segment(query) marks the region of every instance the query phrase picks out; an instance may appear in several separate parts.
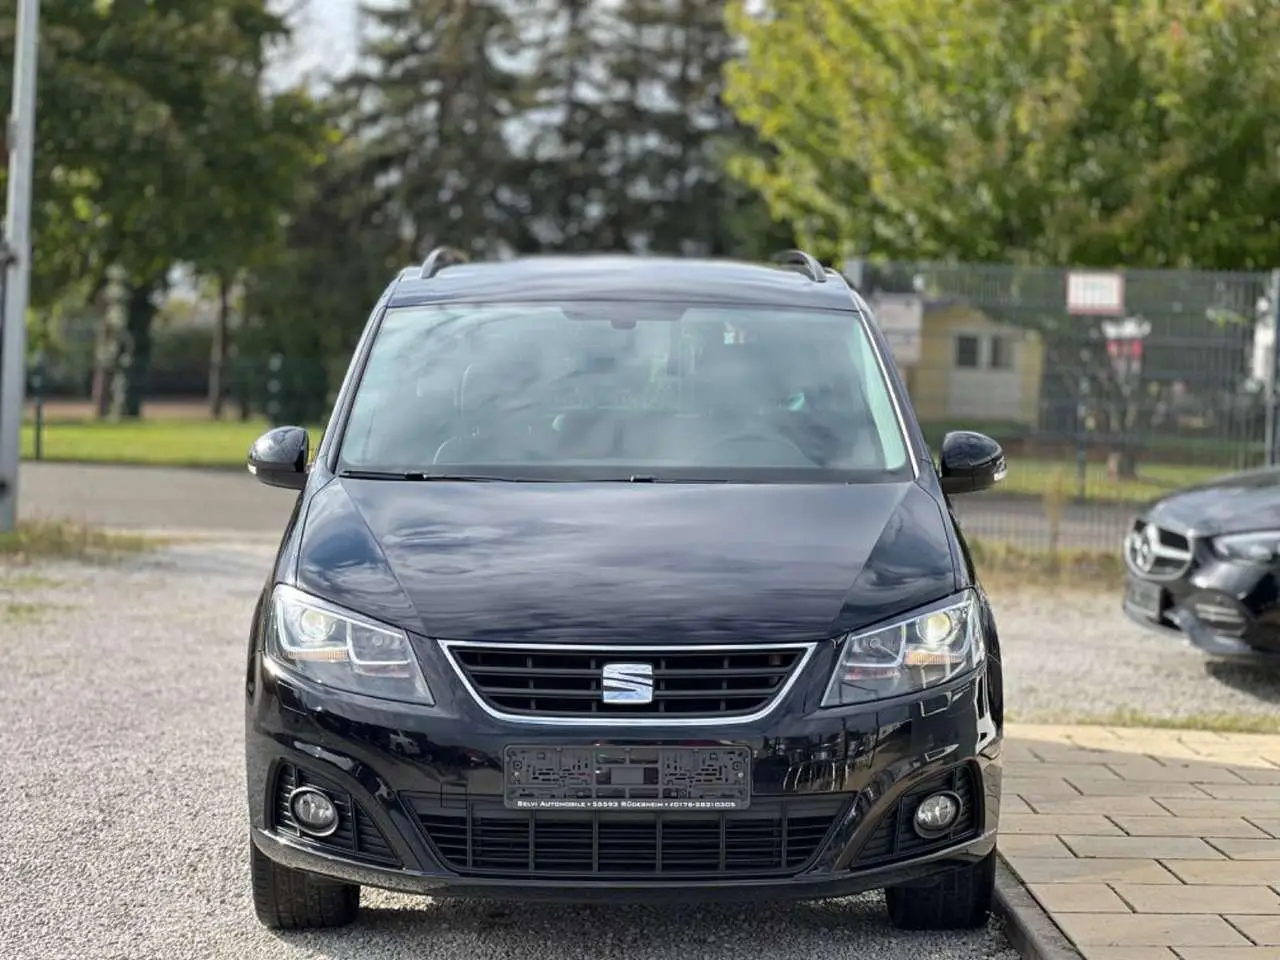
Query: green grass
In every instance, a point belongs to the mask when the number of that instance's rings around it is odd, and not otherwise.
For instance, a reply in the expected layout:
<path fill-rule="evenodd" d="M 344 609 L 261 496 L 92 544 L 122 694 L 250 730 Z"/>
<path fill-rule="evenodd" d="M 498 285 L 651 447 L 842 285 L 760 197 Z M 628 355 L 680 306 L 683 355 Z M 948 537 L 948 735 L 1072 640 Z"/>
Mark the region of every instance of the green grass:
<path fill-rule="evenodd" d="M 90 562 L 108 561 L 154 548 L 161 542 L 153 538 L 105 531 L 72 522 L 50 520 L 46 521 L 20 522 L 15 532 L 0 534 L 0 562 L 21 564 L 41 560 L 72 560 Z"/>
<path fill-rule="evenodd" d="M 1014 455 L 1009 458 L 1007 478 L 995 489 L 1010 494 L 1042 496 L 1056 484 L 1060 484 L 1062 492 L 1068 500 L 1080 498 L 1089 501 L 1136 503 L 1158 498 L 1171 490 L 1212 479 L 1229 472 L 1221 467 L 1159 463 L 1139 465 L 1137 478 L 1113 479 L 1109 477 L 1105 463 L 1087 463 L 1081 486 L 1076 464 L 1059 461 L 1027 459 Z"/>
<path fill-rule="evenodd" d="M 164 419 L 117 422 L 102 422 L 87 420 L 58 421 L 44 424 L 42 457 L 46 460 L 178 466 L 221 467 L 243 467 L 250 445 L 269 425 L 264 421 L 230 421 Z M 22 451 L 23 459 L 33 459 L 35 454 L 35 427 L 28 423 L 23 426 Z"/>
<path fill-rule="evenodd" d="M 45 424 L 42 456 L 45 460 L 176 466 L 242 468 L 250 445 L 269 425 L 264 421 L 215 421 L 197 418 L 165 418 L 116 423 L 87 420 L 54 420 Z M 1186 466 L 1161 463 L 1141 465 L 1137 479 L 1110 480 L 1104 463 L 1092 463 L 1087 466 L 1083 488 L 1084 501 L 1134 503 L 1156 498 L 1179 486 L 1210 479 L 1226 471 L 1219 467 Z M 1006 493 L 1039 497 L 1058 484 L 1067 500 L 1077 499 L 1081 492 L 1074 463 L 1023 458 L 1012 454 L 1007 478 L 996 490 Z M 28 422 L 23 428 L 23 458 L 34 459 L 35 447 L 34 426 Z M 313 444 L 319 441 L 320 428 L 312 428 Z"/>

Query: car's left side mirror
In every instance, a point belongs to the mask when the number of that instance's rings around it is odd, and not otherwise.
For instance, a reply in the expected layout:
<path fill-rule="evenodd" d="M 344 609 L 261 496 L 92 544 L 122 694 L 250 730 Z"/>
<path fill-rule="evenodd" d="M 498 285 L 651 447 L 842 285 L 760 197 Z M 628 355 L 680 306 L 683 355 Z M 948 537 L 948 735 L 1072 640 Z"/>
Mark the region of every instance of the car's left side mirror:
<path fill-rule="evenodd" d="M 309 457 L 309 435 L 305 428 L 294 426 L 281 426 L 270 430 L 260 436 L 251 447 L 247 460 L 247 471 L 261 482 L 269 486 L 300 490 L 306 486 Z"/>
<path fill-rule="evenodd" d="M 976 492 L 990 488 L 1004 479 L 1007 471 L 1006 461 L 1000 444 L 986 435 L 968 431 L 954 431 L 946 434 L 942 443 L 940 459 L 940 478 L 943 491 L 949 495 Z"/>

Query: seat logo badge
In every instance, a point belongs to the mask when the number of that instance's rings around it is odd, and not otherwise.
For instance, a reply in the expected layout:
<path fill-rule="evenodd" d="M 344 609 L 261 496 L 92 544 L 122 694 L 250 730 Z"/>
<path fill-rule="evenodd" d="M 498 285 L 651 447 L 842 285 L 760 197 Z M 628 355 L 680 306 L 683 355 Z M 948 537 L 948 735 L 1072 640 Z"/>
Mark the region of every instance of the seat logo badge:
<path fill-rule="evenodd" d="M 648 663 L 609 663 L 602 667 L 602 698 L 604 703 L 627 704 L 648 704 L 653 701 L 654 687 L 653 666 Z"/>

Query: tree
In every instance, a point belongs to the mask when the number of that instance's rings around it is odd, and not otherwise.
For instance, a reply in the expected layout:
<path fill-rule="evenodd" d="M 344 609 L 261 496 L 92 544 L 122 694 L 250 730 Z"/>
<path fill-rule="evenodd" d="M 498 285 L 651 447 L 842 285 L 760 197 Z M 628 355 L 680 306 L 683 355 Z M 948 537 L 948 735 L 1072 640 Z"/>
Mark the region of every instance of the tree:
<path fill-rule="evenodd" d="M 35 244 L 33 304 L 55 302 L 69 286 L 82 283 L 92 293 L 101 291 L 109 265 L 123 267 L 128 285 L 126 320 L 113 334 L 109 373 L 116 384 L 114 408 L 117 415 L 138 416 L 145 387 L 156 302 L 175 263 L 213 258 L 215 248 L 246 251 L 269 215 L 261 187 L 275 188 L 297 169 L 292 134 L 276 137 L 282 123 L 297 118 L 293 104 L 267 105 L 256 81 L 264 48 L 284 33 L 281 21 L 266 11 L 264 0 L 116 0 L 94 3 L 46 0 L 38 109 L 33 236 Z M 0 75 L 7 84 L 11 70 L 0 63 Z M 271 151 L 287 140 L 287 151 Z"/>
<path fill-rule="evenodd" d="M 286 215 L 299 187 L 322 160 L 320 115 L 309 100 L 292 92 L 266 99 L 255 94 L 261 82 L 258 70 L 243 77 L 243 84 L 228 83 L 211 101 L 204 136 L 202 173 L 205 187 L 189 214 L 202 228 L 189 255 L 195 267 L 210 276 L 215 284 L 218 304 L 211 351 L 209 396 L 211 415 L 220 417 L 226 388 L 225 370 L 230 342 L 231 299 L 249 271 L 262 264 L 285 239 Z"/>
<path fill-rule="evenodd" d="M 671 253 L 754 257 L 771 252 L 770 245 L 784 232 L 768 227 L 760 197 L 727 177 L 726 162 L 736 150 L 751 149 L 751 132 L 739 123 L 723 101 L 725 67 L 736 58 L 739 46 L 726 27 L 726 0 L 633 0 L 620 8 L 616 43 L 607 64 L 618 87 L 617 126 L 626 148 L 619 168 L 629 201 L 618 208 L 619 230 L 637 233 L 649 249 Z"/>
<path fill-rule="evenodd" d="M 524 105 L 519 124 L 508 128 L 515 160 L 514 181 L 523 185 L 524 214 L 512 223 L 513 243 L 518 251 L 629 251 L 750 256 L 787 243 L 788 230 L 773 225 L 757 193 L 725 175 L 726 157 L 751 141 L 751 135 L 722 104 L 722 66 L 737 50 L 725 28 L 723 0 L 636 0 L 622 5 L 578 0 L 517 0 L 513 5 L 529 68 L 523 71 Z"/>
<path fill-rule="evenodd" d="M 503 3 L 478 0 L 402 2 L 361 9 L 370 29 L 358 70 L 336 82 L 324 106 L 331 136 L 324 161 L 292 196 L 284 242 L 247 278 L 245 297 L 246 330 L 237 346 L 236 379 L 248 401 L 280 422 L 314 422 L 322 417 L 369 311 L 397 269 L 422 258 L 430 247 L 443 243 L 467 247 L 477 256 L 494 255 L 511 245 L 513 212 L 520 203 L 505 128 L 522 92 L 518 75 L 498 62 L 515 47 L 515 33 Z"/>
<path fill-rule="evenodd" d="M 516 182 L 521 183 L 525 215 L 512 223 L 512 243 L 519 252 L 537 252 L 544 249 L 575 252 L 627 249 L 627 240 L 612 229 L 623 188 L 618 179 L 617 140 L 611 100 L 613 82 L 605 63 L 613 34 L 611 14 L 592 0 L 518 0 L 514 8 L 516 25 L 531 63 L 520 79 L 522 91 L 520 120 L 522 148 L 516 151 L 512 169 Z"/>
<path fill-rule="evenodd" d="M 373 306 L 397 268 L 404 266 L 408 255 L 390 211 L 368 177 L 361 145 L 354 140 L 333 143 L 323 163 L 296 194 L 284 242 L 247 278 L 244 300 L 245 327 L 237 339 L 232 391 L 241 399 L 242 408 L 263 410 L 277 423 L 316 423 L 324 416 L 351 352 Z M 272 371 L 272 356 L 278 357 L 279 368 Z M 277 390 L 267 389 L 273 379 Z"/>
<path fill-rule="evenodd" d="M 1068 266 L 1255 269 L 1280 263 L 1280 221 L 1273 215 L 1280 188 L 1280 126 L 1277 122 L 1280 67 L 1273 54 L 1280 33 L 1280 3 L 1076 0 L 1037 5 L 981 0 L 909 3 L 898 0 L 776 2 L 759 12 L 737 1 L 730 19 L 748 52 L 728 73 L 729 102 L 773 150 L 771 157 L 738 160 L 735 171 L 827 256 Z M 1079 319 L 1064 315 L 1060 272 L 1012 269 L 988 276 L 977 306 L 995 319 L 1040 331 L 1046 342 L 1046 395 L 1075 410 L 1077 402 L 1103 403 L 1120 471 L 1131 472 L 1155 407 L 1144 385 L 1117 382 L 1099 341 L 1081 341 Z M 920 271 L 929 290 L 941 295 L 973 294 L 972 275 L 940 265 Z M 1239 309 L 1211 287 L 1172 295 L 1164 276 L 1158 297 L 1200 309 Z M 1139 288 L 1131 283 L 1128 298 L 1136 306 Z"/>
<path fill-rule="evenodd" d="M 497 253 L 511 234 L 510 219 L 519 201 L 511 180 L 511 153 L 506 134 L 507 123 L 516 112 L 521 89 L 519 75 L 501 60 L 516 52 L 518 39 L 510 16 L 502 0 L 400 0 L 396 4 L 362 7 L 371 35 L 362 50 L 363 67 L 338 84 L 339 95 L 351 98 L 353 120 L 346 129 L 360 142 L 365 174 L 377 187 L 392 223 L 415 257 L 441 242 L 468 248 L 478 255 Z"/>
<path fill-rule="evenodd" d="M 735 50 L 723 24 L 723 2 L 645 1 L 634 8 L 576 0 L 401 0 L 363 10 L 369 29 L 358 70 L 336 83 L 326 106 L 335 141 L 323 165 L 294 199 L 284 244 L 246 279 L 245 318 L 248 325 L 237 340 L 236 381 L 278 388 L 268 396 L 259 389 L 252 402 L 280 420 L 306 420 L 321 417 L 371 305 L 396 270 L 441 242 L 469 248 L 478 257 L 548 250 L 653 250 L 754 256 L 790 241 L 789 227 L 772 224 L 762 200 L 723 171 L 727 153 L 751 145 L 752 135 L 722 104 L 722 66 Z"/>
<path fill-rule="evenodd" d="M 1280 256 L 1280 224 L 1258 212 L 1274 209 L 1280 182 L 1280 127 L 1275 121 L 1280 66 L 1272 55 L 1280 35 L 1280 3 L 1079 0 L 1033 5 L 984 0 L 866 0 L 774 0 L 761 14 L 736 0 L 730 19 L 747 52 L 728 72 L 728 97 L 735 110 L 775 151 L 773 158 L 740 162 L 737 173 L 764 194 L 775 214 L 786 218 L 828 255 L 1095 265 L 1248 268 L 1274 264 Z"/>

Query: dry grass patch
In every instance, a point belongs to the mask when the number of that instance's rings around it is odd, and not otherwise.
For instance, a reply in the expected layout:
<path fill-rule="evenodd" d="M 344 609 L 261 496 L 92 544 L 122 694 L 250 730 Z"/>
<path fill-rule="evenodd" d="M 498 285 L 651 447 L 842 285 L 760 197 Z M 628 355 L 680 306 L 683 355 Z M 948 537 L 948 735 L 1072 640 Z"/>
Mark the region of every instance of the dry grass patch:
<path fill-rule="evenodd" d="M 55 560 L 90 562 L 107 562 L 128 555 L 134 555 L 154 548 L 162 542 L 155 538 L 107 531 L 74 522 L 57 520 L 19 522 L 16 532 L 0 533 L 0 562 L 16 564 Z"/>
<path fill-rule="evenodd" d="M 1056 550 L 1030 550 L 998 542 L 969 541 L 977 574 L 985 586 L 1002 590 L 1033 588 L 1076 589 L 1119 593 L 1122 588 L 1125 574 L 1124 562 L 1118 550 L 1091 550 L 1060 548 Z"/>

